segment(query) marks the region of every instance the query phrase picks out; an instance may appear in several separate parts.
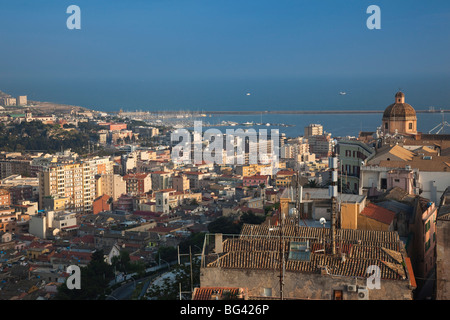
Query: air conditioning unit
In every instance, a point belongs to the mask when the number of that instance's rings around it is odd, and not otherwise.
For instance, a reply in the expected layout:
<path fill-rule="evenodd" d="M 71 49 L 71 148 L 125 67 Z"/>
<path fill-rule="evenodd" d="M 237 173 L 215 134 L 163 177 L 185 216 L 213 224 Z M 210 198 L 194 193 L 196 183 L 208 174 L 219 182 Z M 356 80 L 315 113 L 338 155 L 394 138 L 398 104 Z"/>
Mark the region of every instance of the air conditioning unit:
<path fill-rule="evenodd" d="M 356 285 L 347 285 L 347 291 L 350 292 L 356 292 L 357 290 Z"/>
<path fill-rule="evenodd" d="M 357 296 L 358 294 L 358 300 L 369 300 L 369 292 L 367 288 L 365 287 L 358 287 L 358 291 Z"/>

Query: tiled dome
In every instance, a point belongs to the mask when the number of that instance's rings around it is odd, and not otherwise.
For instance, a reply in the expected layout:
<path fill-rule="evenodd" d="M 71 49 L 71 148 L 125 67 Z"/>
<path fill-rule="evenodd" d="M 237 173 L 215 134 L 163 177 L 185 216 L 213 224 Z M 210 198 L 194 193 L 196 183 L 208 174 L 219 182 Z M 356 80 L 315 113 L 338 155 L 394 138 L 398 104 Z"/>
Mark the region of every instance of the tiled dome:
<path fill-rule="evenodd" d="M 415 110 L 412 106 L 404 102 L 405 95 L 401 92 L 397 92 L 395 96 L 395 100 L 396 102 L 388 106 L 385 110 L 383 116 L 383 120 L 393 119 L 400 120 L 415 120 L 417 119 Z"/>

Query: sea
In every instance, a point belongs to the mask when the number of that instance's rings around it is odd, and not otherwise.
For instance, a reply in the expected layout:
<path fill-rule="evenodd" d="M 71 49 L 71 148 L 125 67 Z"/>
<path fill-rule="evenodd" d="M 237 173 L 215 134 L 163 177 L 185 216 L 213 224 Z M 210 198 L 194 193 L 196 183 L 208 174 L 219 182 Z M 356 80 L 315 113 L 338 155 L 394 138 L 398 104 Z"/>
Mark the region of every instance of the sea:
<path fill-rule="evenodd" d="M 277 128 L 289 137 L 303 135 L 304 127 L 310 124 L 321 124 L 325 131 L 336 137 L 357 136 L 360 131 L 375 131 L 381 125 L 382 113 L 387 106 L 394 102 L 395 93 L 400 90 L 405 93 L 407 103 L 411 104 L 416 110 L 427 110 L 431 107 L 435 108 L 436 113 L 417 113 L 419 131 L 427 133 L 444 121 L 448 121 L 449 113 L 440 114 L 439 110 L 450 110 L 450 76 L 415 76 L 394 74 L 387 76 L 314 76 L 291 78 L 260 77 L 208 79 L 204 78 L 174 79 L 126 79 L 104 78 L 92 79 L 52 78 L 0 77 L 0 90 L 13 96 L 27 95 L 29 100 L 44 101 L 80 106 L 95 110 L 109 112 L 122 111 L 190 111 L 208 114 L 208 111 L 253 111 L 253 114 L 217 114 L 199 119 L 212 125 L 228 121 L 240 123 L 250 122 L 265 124 L 251 128 L 271 129 Z M 349 114 L 264 114 L 265 110 L 354 110 Z M 381 113 L 359 114 L 359 110 L 377 110 Z M 450 133 L 450 126 L 443 129 Z M 228 127 L 218 126 L 222 131 Z M 341 96 L 339 92 L 347 92 Z"/>
<path fill-rule="evenodd" d="M 311 124 L 319 124 L 323 126 L 325 132 L 331 133 L 332 137 L 357 137 L 361 131 L 374 132 L 381 126 L 382 120 L 382 113 L 321 114 L 266 114 L 265 113 L 248 115 L 234 114 L 212 114 L 202 118 L 193 119 L 203 123 L 203 131 L 212 128 L 220 129 L 222 133 L 226 133 L 227 128 L 235 130 L 239 128 L 246 129 L 252 128 L 257 131 L 261 129 L 267 129 L 268 131 L 276 129 L 287 136 L 292 138 L 304 135 L 304 128 Z M 418 113 L 418 132 L 427 133 L 435 127 L 434 133 L 440 129 L 443 118 L 439 111 L 434 113 Z M 450 127 L 445 127 L 439 133 L 450 133 Z M 234 126 L 223 125 L 224 122 L 227 123 L 233 122 L 238 124 Z M 444 113 L 444 119 L 449 118 L 450 114 Z M 242 125 L 245 123 L 252 123 L 252 125 Z"/>

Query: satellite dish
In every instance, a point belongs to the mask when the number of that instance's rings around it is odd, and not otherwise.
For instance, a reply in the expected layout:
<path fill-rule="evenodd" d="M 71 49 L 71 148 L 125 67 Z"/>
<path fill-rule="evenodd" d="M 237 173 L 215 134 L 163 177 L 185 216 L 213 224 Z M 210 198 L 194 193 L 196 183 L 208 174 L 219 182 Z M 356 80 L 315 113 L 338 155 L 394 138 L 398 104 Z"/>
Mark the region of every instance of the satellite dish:
<path fill-rule="evenodd" d="M 322 217 L 323 218 L 320 218 L 319 222 L 323 225 L 326 223 L 326 219 Z"/>

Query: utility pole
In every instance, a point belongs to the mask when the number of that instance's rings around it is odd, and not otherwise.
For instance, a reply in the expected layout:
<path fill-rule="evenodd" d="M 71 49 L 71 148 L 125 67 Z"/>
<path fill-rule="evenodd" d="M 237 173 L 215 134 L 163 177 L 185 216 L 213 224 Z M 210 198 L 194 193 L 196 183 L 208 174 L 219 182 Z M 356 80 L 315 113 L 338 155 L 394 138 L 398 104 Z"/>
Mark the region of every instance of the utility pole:
<path fill-rule="evenodd" d="M 181 260 L 180 257 L 189 255 L 190 271 L 190 284 L 191 290 L 190 292 L 191 296 L 194 290 L 193 287 L 193 270 L 192 257 L 192 253 L 191 246 L 189 246 L 189 253 L 187 254 L 180 254 L 179 246 L 177 246 L 178 262 L 179 266 L 181 264 Z M 180 298 L 181 296 L 181 285 L 180 283 Z M 182 292 L 185 293 L 187 292 Z"/>
<path fill-rule="evenodd" d="M 193 272 L 192 259 L 191 246 L 189 246 L 189 250 L 190 264 L 190 269 L 191 285 L 191 292 L 192 294 L 194 290 L 193 289 Z"/>
<path fill-rule="evenodd" d="M 284 271 L 285 265 L 284 250 L 283 231 L 283 220 L 284 220 L 280 208 L 280 277 L 280 300 L 283 300 L 284 298 L 283 287 L 284 289 Z"/>

